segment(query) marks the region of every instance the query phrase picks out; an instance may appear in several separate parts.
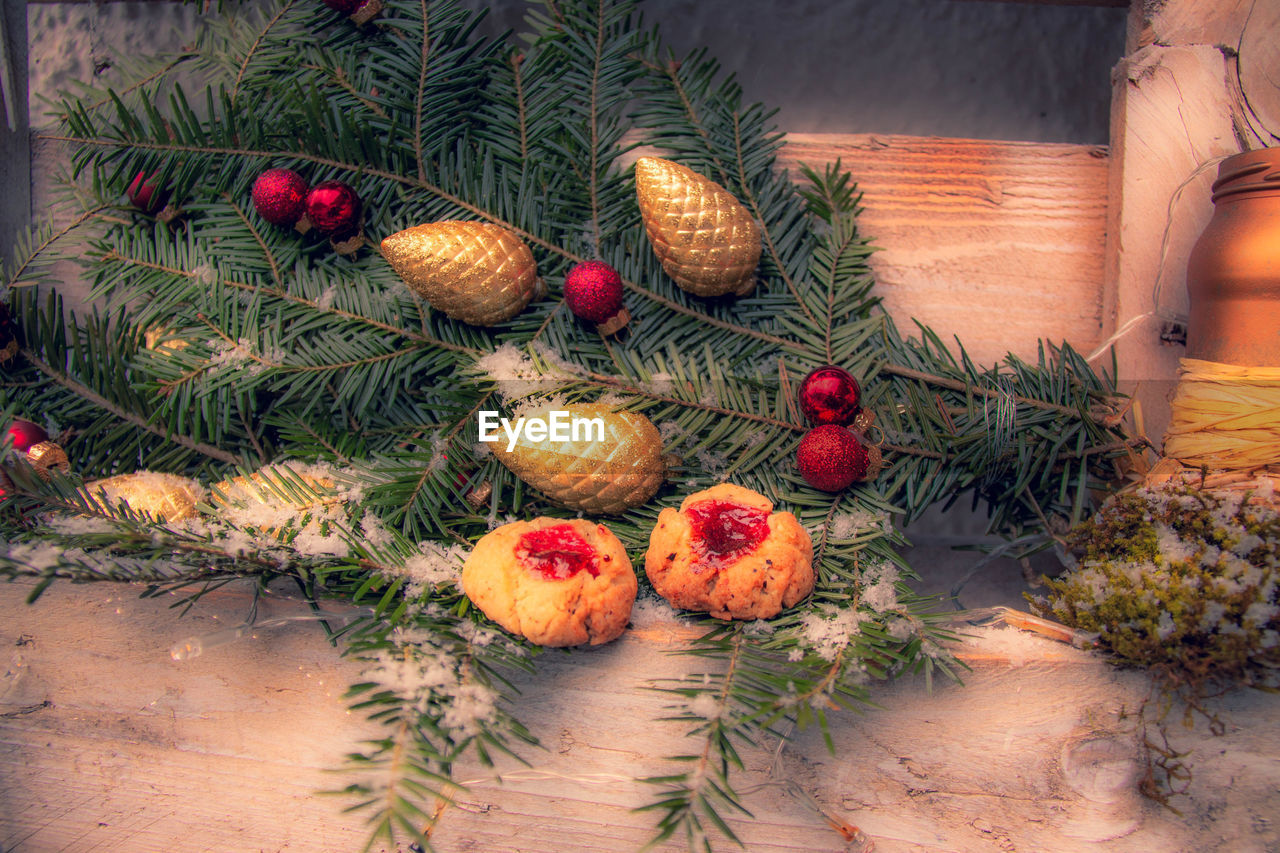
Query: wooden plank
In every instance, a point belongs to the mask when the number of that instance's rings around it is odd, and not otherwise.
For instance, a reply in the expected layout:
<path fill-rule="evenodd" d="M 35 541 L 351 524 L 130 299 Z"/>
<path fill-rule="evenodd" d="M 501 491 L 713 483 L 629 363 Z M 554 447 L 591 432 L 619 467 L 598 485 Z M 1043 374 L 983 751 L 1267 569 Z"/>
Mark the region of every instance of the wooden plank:
<path fill-rule="evenodd" d="M 1273 22 L 1280 13 L 1280 0 L 1169 0 L 1147 15 L 1139 2 L 1131 19 L 1128 52 L 1113 76 L 1111 186 L 1114 227 L 1107 247 L 1108 292 L 1115 295 L 1104 316 L 1108 336 L 1132 323 L 1129 333 L 1115 345 L 1121 376 L 1135 392 L 1143 411 L 1147 434 L 1159 442 L 1168 421 L 1168 401 L 1175 390 L 1177 363 L 1186 350 L 1160 341 L 1164 319 L 1189 316 L 1184 275 L 1189 251 L 1211 215 L 1210 189 L 1219 159 L 1242 150 L 1243 144 L 1258 145 L 1263 128 L 1280 129 L 1280 102 L 1273 101 L 1274 80 L 1280 79 L 1280 54 L 1275 47 Z M 1241 82 L 1254 94 L 1248 99 L 1255 112 L 1248 113 L 1238 90 Z M 1239 60 L 1225 47 L 1246 46 Z"/>
<path fill-rule="evenodd" d="M 957 334 L 977 361 L 991 364 L 1010 352 L 1034 360 L 1039 340 L 1066 341 L 1087 352 L 1101 341 L 1108 168 L 1107 148 L 1094 146 L 878 135 L 790 135 L 782 153 L 783 165 L 793 168 L 802 162 L 816 167 L 838 159 L 853 174 L 863 195 L 862 229 L 880 250 L 872 259 L 879 294 L 903 330 L 914 330 L 913 317 L 933 327 L 945 339 Z"/>
<path fill-rule="evenodd" d="M 325 772 L 374 727 L 345 709 L 341 690 L 357 673 L 311 624 L 296 621 L 176 664 L 166 653 L 172 642 L 238 622 L 251 600 L 244 588 L 219 590 L 180 620 L 165 599 L 138 599 L 136 587 L 56 584 L 34 607 L 22 603 L 28 584 L 0 585 L 0 850 L 10 853 L 54 851 L 348 851 L 360 848 L 366 832 L 359 817 L 340 814 L 345 800 L 314 795 L 352 780 Z M 973 663 L 965 685 L 938 684 L 931 693 L 918 678 L 873 686 L 878 709 L 832 717 L 837 754 L 828 754 L 817 732 L 800 733 L 787 749 L 743 749 L 746 769 L 738 776 L 756 820 L 733 822 L 752 853 L 854 851 L 804 799 L 864 829 L 879 851 L 1103 850 L 1118 853 L 1174 849 L 1275 849 L 1280 846 L 1280 696 L 1234 694 L 1222 706 L 1229 728 L 1222 738 L 1176 731 L 1178 749 L 1191 749 L 1196 772 L 1192 796 L 1178 800 L 1181 817 L 1142 801 L 1132 786 L 1138 768 L 1134 730 L 1119 712 L 1136 707 L 1147 691 L 1143 678 L 1069 647 L 1006 630 L 976 629 L 964 651 Z M 533 768 L 516 768 L 500 786 L 486 769 L 464 765 L 459 778 L 474 783 L 445 814 L 434 837 L 441 851 L 552 853 L 637 850 L 652 831 L 651 816 L 631 811 L 654 795 L 634 778 L 670 770 L 661 757 L 698 747 L 683 739 L 681 724 L 659 722 L 665 699 L 644 687 L 656 678 L 700 671 L 701 663 L 666 654 L 690 629 L 677 621 L 661 621 L 602 648 L 542 656 L 536 677 L 518 677 L 520 716 L 547 748 L 524 751 Z M 305 613 L 304 604 L 270 596 L 261 604 L 261 619 Z"/>

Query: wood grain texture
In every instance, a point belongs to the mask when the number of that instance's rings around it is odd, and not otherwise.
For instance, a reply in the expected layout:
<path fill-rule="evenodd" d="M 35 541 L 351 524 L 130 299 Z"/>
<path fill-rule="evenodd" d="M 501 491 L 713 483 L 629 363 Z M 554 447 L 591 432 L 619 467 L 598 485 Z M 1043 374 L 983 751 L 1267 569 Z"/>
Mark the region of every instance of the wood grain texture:
<path fill-rule="evenodd" d="M 1108 336 L 1134 320 L 1131 331 L 1115 345 L 1121 375 L 1142 405 L 1148 435 L 1158 443 L 1168 422 L 1168 401 L 1175 390 L 1177 364 L 1186 349 L 1160 341 L 1162 322 L 1190 317 L 1186 293 L 1186 264 L 1192 246 L 1213 212 L 1209 193 L 1219 159 L 1260 143 L 1266 128 L 1280 129 L 1280 100 L 1273 108 L 1274 81 L 1280 78 L 1280 58 L 1271 21 L 1280 20 L 1280 0 L 1170 0 L 1149 17 L 1136 12 L 1131 25 L 1130 50 L 1113 74 L 1112 153 L 1112 229 L 1108 247 L 1108 294 L 1115 296 L 1105 315 Z M 1241 94 L 1241 84 L 1254 93 L 1247 103 Z M 1238 59 L 1229 50 L 1239 44 L 1244 51 Z"/>
<path fill-rule="evenodd" d="M 341 814 L 342 799 L 315 795 L 352 781 L 327 772 L 353 744 L 376 730 L 345 708 L 341 690 L 358 672 L 308 623 L 289 623 L 178 664 L 166 654 L 172 642 L 240 620 L 249 600 L 241 590 L 219 590 L 181 620 L 165 599 L 138 600 L 134 587 L 56 585 L 33 607 L 21 603 L 29 586 L 0 585 L 0 848 L 15 853 L 75 850 L 132 853 L 358 850 L 365 838 L 361 818 Z M 827 752 L 816 732 L 801 732 L 785 750 L 745 749 L 740 785 L 757 820 L 733 822 L 752 853 L 832 853 L 857 849 L 831 830 L 806 799 L 865 830 L 879 852 L 1022 850 L 1140 853 L 1180 849 L 1266 850 L 1280 846 L 1280 712 L 1280 697 L 1246 694 L 1228 697 L 1228 734 L 1212 739 L 1201 729 L 1177 737 L 1197 765 L 1193 795 L 1180 800 L 1181 818 L 1143 801 L 1132 789 L 1137 757 L 1133 729 L 1117 713 L 1138 703 L 1145 689 L 1142 677 L 1113 670 L 1096 657 L 1044 640 L 987 629 L 965 648 L 974 668 L 961 684 L 925 685 L 914 678 L 874 687 L 879 709 L 834 717 L 835 756 Z M 536 677 L 519 677 L 519 714 L 545 746 L 524 751 L 533 769 L 514 768 L 501 786 L 478 767 L 462 767 L 459 778 L 474 783 L 445 814 L 433 838 L 444 853 L 566 853 L 637 850 L 650 837 L 651 817 L 632 810 L 653 795 L 633 778 L 670 770 L 662 756 L 695 750 L 678 723 L 659 722 L 665 699 L 646 688 L 655 678 L 693 673 L 701 665 L 666 653 L 690 631 L 687 624 L 663 621 L 602 648 L 544 655 Z M 302 604 L 267 601 L 260 618 L 292 615 Z"/>
<path fill-rule="evenodd" d="M 932 327 L 946 340 L 958 334 L 967 350 L 979 363 L 995 363 L 1008 352 L 1034 360 L 1040 338 L 1089 350 L 1101 340 L 1108 167 L 1106 147 L 879 135 L 791 135 L 782 152 L 782 164 L 793 169 L 801 162 L 816 167 L 839 159 L 859 184 L 864 210 L 859 222 L 866 236 L 881 250 L 871 257 L 879 294 L 903 331 L 914 331 L 912 317 Z"/>

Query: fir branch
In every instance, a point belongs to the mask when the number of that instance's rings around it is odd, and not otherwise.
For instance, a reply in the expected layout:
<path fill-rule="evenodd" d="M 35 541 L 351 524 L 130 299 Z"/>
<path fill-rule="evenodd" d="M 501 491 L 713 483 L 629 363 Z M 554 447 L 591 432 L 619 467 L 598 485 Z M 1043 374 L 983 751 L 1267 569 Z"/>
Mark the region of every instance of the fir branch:
<path fill-rule="evenodd" d="M 408 338 L 416 343 L 475 357 L 481 357 L 485 351 L 460 345 L 441 339 L 375 320 L 366 316 L 328 306 L 322 306 L 311 300 L 291 294 L 284 290 L 230 280 L 222 280 L 221 285 L 251 293 L 261 293 L 280 300 L 345 319 L 361 323 Z M 141 268 L 162 272 L 175 277 L 197 280 L 201 276 L 197 272 L 126 256 L 113 249 L 99 256 L 100 261 L 117 261 Z"/>
<path fill-rule="evenodd" d="M 710 133 L 695 108 L 692 100 L 680 76 L 681 64 L 673 56 L 665 64 L 642 58 L 642 63 L 650 70 L 664 76 L 668 81 L 679 99 L 689 123 L 701 138 L 710 154 L 711 161 L 719 174 L 720 183 L 728 184 L 731 176 L 725 165 L 714 152 L 715 147 Z"/>
<path fill-rule="evenodd" d="M 529 155 L 528 111 L 525 100 L 526 96 L 524 84 L 521 74 L 521 67 L 523 63 L 523 56 L 518 53 L 512 53 L 510 60 L 516 89 L 519 130 L 520 156 L 522 162 L 527 162 Z"/>
<path fill-rule="evenodd" d="M 422 34 L 420 42 L 420 62 L 417 90 L 414 105 L 414 152 L 417 163 L 417 173 L 419 182 L 426 183 L 425 158 L 425 148 L 423 142 L 423 126 L 424 98 L 431 52 L 430 26 L 426 0 L 420 0 Z"/>
<path fill-rule="evenodd" d="M 32 350 L 23 347 L 21 352 L 25 359 L 55 382 L 84 400 L 109 413 L 118 419 L 212 459 L 229 464 L 237 464 L 240 460 L 237 456 L 217 447 L 196 441 L 184 435 L 171 433 L 138 414 L 124 410 L 93 390 L 62 372 L 55 369 L 44 361 Z"/>
<path fill-rule="evenodd" d="M 604 0 L 597 0 L 596 17 L 595 49 L 589 89 L 590 91 L 588 113 L 590 156 L 588 178 L 588 189 L 591 215 L 590 220 L 594 245 L 599 245 L 601 234 L 600 220 L 599 157 L 599 94 L 601 65 L 604 46 L 605 25 L 604 18 Z"/>
<path fill-rule="evenodd" d="M 231 102 L 234 103 L 238 95 L 248 69 L 264 40 L 270 32 L 293 6 L 295 0 L 288 0 L 280 8 L 278 12 L 269 20 L 257 35 L 239 65 L 239 69 L 231 88 L 230 97 Z M 138 85 L 145 85 L 146 81 Z"/>
<path fill-rule="evenodd" d="M 575 263 L 587 262 L 587 258 L 524 229 L 432 183 L 402 176 L 382 169 L 352 165 L 330 158 L 301 151 L 275 151 L 151 142 L 125 142 L 102 138 L 63 136 L 44 133 L 39 139 L 107 148 L 122 148 L 178 154 L 245 157 L 262 160 L 272 160 L 285 157 L 345 171 L 358 172 L 429 192 L 483 220 L 506 227 L 526 241 Z M 711 317 L 659 294 L 631 280 L 623 279 L 624 287 L 673 312 L 722 330 L 776 345 L 795 345 L 792 341 L 748 327 Z"/>
<path fill-rule="evenodd" d="M 759 223 L 764 246 L 772 257 L 786 286 L 807 319 L 816 326 L 821 326 L 817 318 L 809 308 L 798 290 L 795 282 L 788 273 L 761 210 L 751 183 L 747 178 L 741 127 L 741 117 L 738 110 L 734 110 L 732 115 L 735 159 L 738 176 L 738 183 L 751 210 L 755 219 Z M 831 361 L 830 336 L 830 323 L 832 318 L 830 314 L 826 326 L 827 333 L 824 337 L 827 361 Z"/>
<path fill-rule="evenodd" d="M 881 372 L 916 380 L 948 389 L 993 399 L 1000 398 L 1001 391 L 976 385 L 885 361 L 879 366 Z M 1077 408 L 1016 395 L 1014 399 L 1019 404 L 1076 418 L 1091 418 L 1090 414 Z"/>
<path fill-rule="evenodd" d="M 26 285 L 21 280 L 22 276 L 34 262 L 57 242 L 100 214 L 109 206 L 105 204 L 99 204 L 83 212 L 72 221 L 55 232 L 50 233 L 36 245 L 31 248 L 23 259 L 10 275 L 8 285 L 12 287 L 20 287 Z"/>
<path fill-rule="evenodd" d="M 263 255 L 268 264 L 272 278 L 275 282 L 278 290 L 284 287 L 280 273 L 279 266 L 273 253 L 259 232 L 253 225 L 242 208 L 233 201 L 229 193 L 223 193 L 222 197 L 253 237 L 262 250 Z"/>

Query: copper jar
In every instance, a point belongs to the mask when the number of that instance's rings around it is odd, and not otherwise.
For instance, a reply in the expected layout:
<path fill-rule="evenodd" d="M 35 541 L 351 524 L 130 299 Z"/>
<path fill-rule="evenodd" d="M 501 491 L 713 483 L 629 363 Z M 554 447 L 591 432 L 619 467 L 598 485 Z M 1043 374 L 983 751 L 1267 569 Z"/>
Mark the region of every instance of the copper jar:
<path fill-rule="evenodd" d="M 1187 345 L 1187 357 L 1236 365 L 1280 367 L 1280 148 L 1255 150 L 1232 156 L 1222 162 L 1213 189 L 1214 214 L 1189 255 L 1187 280 L 1190 310 Z"/>

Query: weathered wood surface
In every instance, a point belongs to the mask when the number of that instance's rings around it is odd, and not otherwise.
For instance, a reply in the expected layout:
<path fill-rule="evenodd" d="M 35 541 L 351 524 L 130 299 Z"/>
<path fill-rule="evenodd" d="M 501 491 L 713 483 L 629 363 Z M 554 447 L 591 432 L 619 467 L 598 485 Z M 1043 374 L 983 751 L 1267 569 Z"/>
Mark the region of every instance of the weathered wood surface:
<path fill-rule="evenodd" d="M 1188 317 L 1185 277 L 1189 251 L 1212 213 L 1210 191 L 1219 158 L 1253 147 L 1280 144 L 1280 92 L 1274 84 L 1280 77 L 1280 44 L 1274 36 L 1280 23 L 1280 0 L 1170 0 L 1160 4 L 1135 3 L 1131 18 L 1128 51 L 1114 71 L 1111 158 L 1111 221 L 1107 251 L 1107 306 L 1104 316 L 1108 336 L 1134 319 L 1155 311 Z M 1175 389 L 1177 364 L 1186 348 L 1160 343 L 1161 317 L 1142 319 L 1116 346 L 1121 377 L 1140 384 L 1137 395 L 1143 407 L 1149 436 L 1159 441 L 1168 422 L 1168 401 Z M 1144 6 L 1155 10 L 1144 16 Z"/>
<path fill-rule="evenodd" d="M 1009 351 L 1034 361 L 1040 339 L 1088 350 L 1100 343 L 1108 168 L 1106 147 L 879 135 L 790 135 L 782 152 L 782 164 L 793 168 L 801 162 L 816 167 L 839 160 L 858 182 L 864 210 L 859 222 L 864 234 L 881 250 L 872 257 L 878 293 L 904 332 L 914 332 L 913 317 L 930 326 L 949 342 L 955 334 L 979 363 L 995 363 Z"/>
<path fill-rule="evenodd" d="M 325 772 L 374 727 L 344 708 L 342 688 L 358 674 L 309 623 L 291 623 L 176 664 L 167 653 L 172 642 L 240 621 L 248 600 L 241 592 L 220 590 L 180 620 L 165 600 L 138 600 L 135 587 L 56 585 L 31 608 L 21 603 L 29 587 L 5 584 L 0 590 L 0 845 L 5 853 L 57 851 L 342 851 L 358 849 L 365 837 L 359 818 L 341 814 L 342 799 L 315 795 L 351 780 Z M 1226 700 L 1227 735 L 1178 734 L 1177 746 L 1190 749 L 1196 775 L 1181 818 L 1138 797 L 1132 784 L 1139 767 L 1132 726 L 1117 717 L 1145 695 L 1141 677 L 1115 671 L 1089 654 L 1006 630 L 985 631 L 964 650 L 974 668 L 963 685 L 942 684 L 930 695 L 918 679 L 877 687 L 878 710 L 836 718 L 834 757 L 810 731 L 785 749 L 771 778 L 772 753 L 747 751 L 742 786 L 766 785 L 746 797 L 758 820 L 734 823 L 752 852 L 854 850 L 811 809 L 770 783 L 786 779 L 834 814 L 862 828 L 878 851 L 1056 851 L 1275 850 L 1280 837 L 1280 699 L 1245 693 Z M 652 794 L 630 780 L 669 769 L 660 757 L 692 749 L 676 723 L 655 723 L 664 700 L 643 687 L 657 677 L 682 674 L 688 663 L 664 653 L 689 631 L 679 624 L 659 622 L 602 649 L 544 656 L 536 678 L 522 678 L 519 712 L 546 748 L 526 751 L 533 770 L 515 774 L 500 786 L 480 780 L 446 812 L 435 836 L 440 851 L 572 853 L 637 850 L 648 837 L 651 817 L 630 811 Z M 268 605 L 262 618 L 303 611 L 287 601 Z M 469 766 L 459 778 L 485 780 L 486 772 Z"/>

